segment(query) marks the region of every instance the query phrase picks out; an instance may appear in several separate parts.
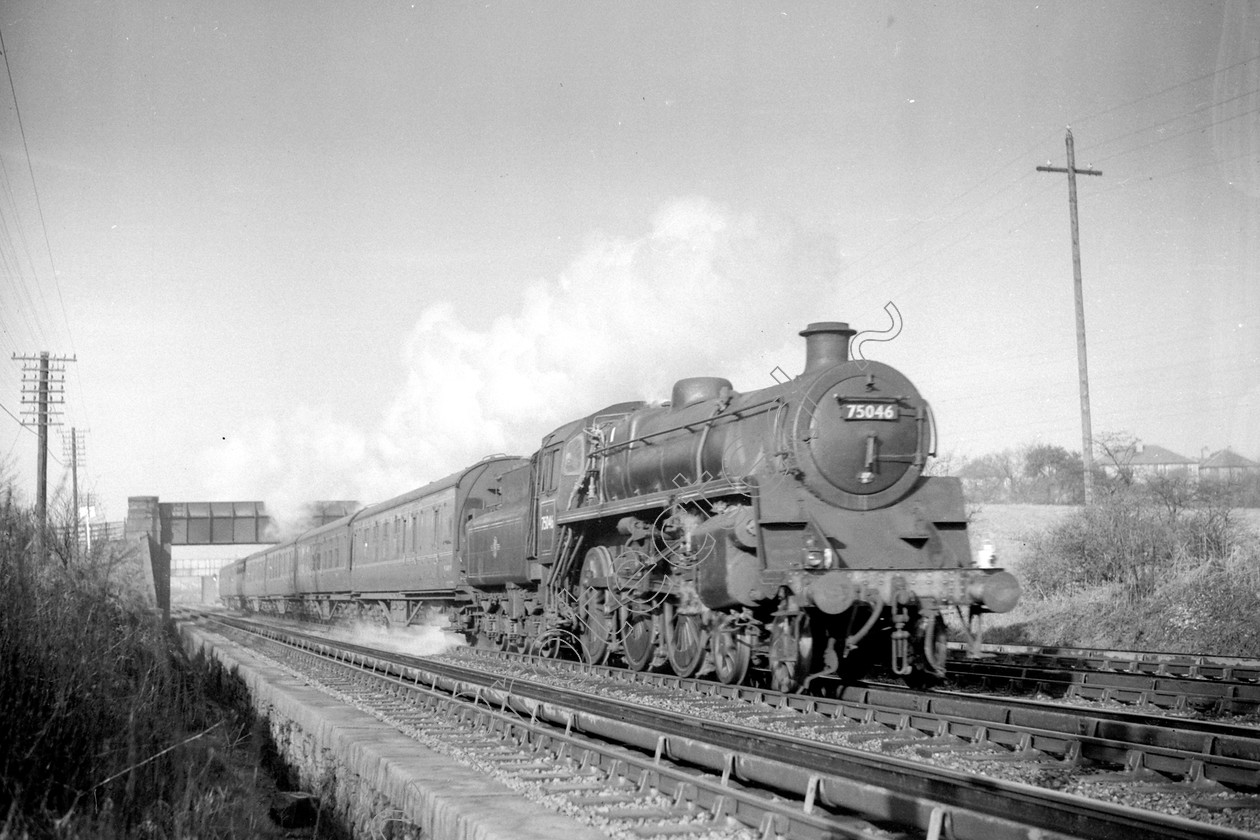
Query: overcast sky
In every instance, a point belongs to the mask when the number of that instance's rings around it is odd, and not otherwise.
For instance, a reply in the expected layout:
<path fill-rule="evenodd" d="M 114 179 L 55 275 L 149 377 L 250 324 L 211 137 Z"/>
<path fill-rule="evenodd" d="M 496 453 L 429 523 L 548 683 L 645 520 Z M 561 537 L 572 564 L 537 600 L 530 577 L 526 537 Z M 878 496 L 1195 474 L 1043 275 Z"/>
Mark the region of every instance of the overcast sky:
<path fill-rule="evenodd" d="M 1034 167 L 1065 164 L 1065 128 L 1075 134 L 1077 165 L 1104 173 L 1077 179 L 1094 435 L 1124 431 L 1191 457 L 1227 446 L 1260 461 L 1260 7 L 1248 2 L 622 3 L 69 2 L 9 0 L 0 9 L 8 84 L 0 84 L 0 406 L 21 416 L 21 354 L 67 354 L 65 427 L 89 428 L 80 484 L 99 493 L 107 518 L 122 519 L 130 494 L 175 500 L 262 499 L 277 507 L 322 498 L 385 499 L 494 451 L 530 452 L 550 428 L 619 399 L 666 398 L 676 377 L 724 374 L 742 391 L 770 385 L 774 366 L 795 375 L 804 363 L 800 329 L 813 320 L 846 320 L 860 330 L 889 331 L 894 306 L 902 331 L 862 353 L 903 369 L 935 406 L 943 452 L 967 457 L 1038 441 L 1081 449 L 1067 179 Z M 0 415 L 0 456 L 33 499 L 36 439 L 11 416 Z M 63 481 L 63 463 L 50 462 L 50 486 Z"/>

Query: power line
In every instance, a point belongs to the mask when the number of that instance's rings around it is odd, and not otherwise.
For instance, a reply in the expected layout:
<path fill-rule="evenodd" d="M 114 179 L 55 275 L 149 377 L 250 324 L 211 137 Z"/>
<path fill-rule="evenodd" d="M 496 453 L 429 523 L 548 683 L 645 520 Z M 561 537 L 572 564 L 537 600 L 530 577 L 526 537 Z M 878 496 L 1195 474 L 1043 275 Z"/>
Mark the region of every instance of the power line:
<path fill-rule="evenodd" d="M 1252 63 L 1260 59 L 1260 54 L 1241 60 L 1223 68 L 1219 68 L 1194 78 L 1181 82 L 1160 90 L 1085 116 L 1075 121 L 1078 125 L 1130 106 L 1219 75 L 1242 66 Z"/>
<path fill-rule="evenodd" d="M 48 259 L 54 288 L 56 292 L 71 351 L 75 352 L 75 344 L 57 272 L 55 259 L 51 245 L 33 166 L 15 85 L 8 58 L 8 52 L 4 43 L 2 29 L 0 29 L 0 52 L 3 56 L 5 68 L 14 105 L 15 115 L 21 138 L 44 244 Z M 80 379 L 80 390 L 83 384 Z"/>
<path fill-rule="evenodd" d="M 1086 149 L 1092 150 L 1126 138 L 1168 125 L 1205 111 L 1218 108 L 1223 105 L 1236 100 L 1255 95 L 1258 91 L 1254 89 L 1223 100 L 1217 101 L 1142 128 L 1134 129 L 1123 134 L 1117 135 L 1094 144 Z"/>
<path fill-rule="evenodd" d="M 1219 119 L 1201 126 L 1193 126 L 1177 133 L 1167 135 L 1130 149 L 1120 151 L 1099 159 L 1097 162 L 1102 163 L 1120 156 L 1133 153 L 1162 144 L 1189 134 L 1199 133 L 1218 125 L 1260 112 L 1260 106 L 1250 110 Z M 1253 95 L 1258 91 L 1254 91 L 1247 95 Z"/>
<path fill-rule="evenodd" d="M 859 264 L 896 243 L 904 240 L 935 214 L 951 207 L 1005 170 L 1028 157 L 1043 141 L 1039 141 L 1027 151 L 1008 160 L 1002 165 L 944 204 L 908 229 L 883 241 L 850 262 L 850 268 Z M 1260 60 L 1260 54 L 1145 95 L 1082 117 L 1077 123 L 1084 122 L 1188 86 L 1244 65 Z M 972 208 L 963 211 L 935 228 L 928 235 L 935 235 L 983 206 L 984 202 Z M 881 267 L 897 261 L 895 256 L 852 275 L 852 279 L 861 279 Z M 985 201 L 991 200 L 1022 181 L 1030 173 L 1026 173 L 1017 180 Z M 1122 135 L 1100 141 L 1095 147 L 1129 136 L 1135 132 L 1127 132 Z M 1197 109 L 1174 119 L 1179 119 L 1204 109 Z M 1127 152 L 1120 152 L 1110 158 Z"/>
<path fill-rule="evenodd" d="M 36 434 L 34 430 L 30 428 L 27 424 L 14 414 L 6 407 L 0 403 L 0 408 L 13 419 L 18 423 L 20 427 L 32 434 Z"/>

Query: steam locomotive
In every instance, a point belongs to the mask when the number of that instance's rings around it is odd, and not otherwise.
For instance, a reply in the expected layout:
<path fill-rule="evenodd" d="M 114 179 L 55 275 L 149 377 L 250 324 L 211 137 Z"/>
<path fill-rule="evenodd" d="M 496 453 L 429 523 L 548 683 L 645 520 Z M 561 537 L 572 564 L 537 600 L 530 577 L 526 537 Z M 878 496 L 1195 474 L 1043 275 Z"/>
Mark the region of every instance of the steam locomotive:
<path fill-rule="evenodd" d="M 232 563 L 220 575 L 221 597 L 230 607 L 331 620 L 368 614 L 405 625 L 442 611 L 472 642 L 580 658 L 597 664 L 616 659 L 635 670 L 667 666 L 681 677 L 707 673 L 726 683 L 742 683 L 754 672 L 778 690 L 794 690 L 823 675 L 853 677 L 881 661 L 912 684 L 929 684 L 945 674 L 945 610 L 957 610 L 972 638 L 979 639 L 982 613 L 1012 610 L 1019 597 L 1019 583 L 1005 570 L 978 567 L 972 560 L 960 481 L 922 475 L 936 442 L 932 412 L 909 379 L 885 363 L 847 358 L 852 330 L 843 322 L 819 322 L 805 328 L 806 364 L 800 376 L 762 390 L 738 394 L 726 379 L 706 377 L 679 380 L 668 404 L 618 403 L 548 433 L 530 458 L 492 456 L 438 481 Z"/>

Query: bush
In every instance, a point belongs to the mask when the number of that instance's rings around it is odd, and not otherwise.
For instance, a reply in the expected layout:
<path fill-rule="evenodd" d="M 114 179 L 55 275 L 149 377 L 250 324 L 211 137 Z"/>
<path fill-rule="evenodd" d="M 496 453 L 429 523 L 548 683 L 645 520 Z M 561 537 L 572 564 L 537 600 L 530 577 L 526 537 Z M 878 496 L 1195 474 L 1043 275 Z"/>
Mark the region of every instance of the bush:
<path fill-rule="evenodd" d="M 1128 648 L 1260 657 L 1260 628 L 1248 619 L 1260 610 L 1260 537 L 1248 529 L 1231 504 L 1236 497 L 1230 488 L 1153 482 L 1104 496 L 1098 504 L 1076 512 L 1030 539 L 1030 555 L 1019 568 L 1027 599 L 1021 606 L 1024 623 L 1007 628 L 993 640 L 1021 638 L 1025 643 Z"/>
<path fill-rule="evenodd" d="M 1176 553 L 1176 538 L 1154 509 L 1131 496 L 1110 497 L 1098 505 L 1082 509 L 1031 540 L 1031 559 L 1021 567 L 1026 591 L 1039 597 L 1118 582 L 1132 596 L 1149 594 L 1160 569 L 1171 564 Z"/>

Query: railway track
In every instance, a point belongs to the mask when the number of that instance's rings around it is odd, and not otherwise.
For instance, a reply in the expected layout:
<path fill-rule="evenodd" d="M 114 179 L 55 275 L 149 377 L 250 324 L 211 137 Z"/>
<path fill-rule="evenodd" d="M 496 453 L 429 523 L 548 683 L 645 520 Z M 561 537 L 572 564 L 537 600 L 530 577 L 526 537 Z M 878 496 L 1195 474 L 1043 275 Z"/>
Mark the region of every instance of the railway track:
<path fill-rule="evenodd" d="M 672 687 L 777 710 L 793 710 L 804 716 L 799 720 L 783 714 L 775 722 L 808 729 L 810 714 L 854 724 L 852 729 L 833 728 L 829 735 L 849 744 L 871 743 L 876 748 L 923 758 L 943 758 L 970 765 L 989 775 L 1002 775 L 1001 765 L 1024 768 L 1014 775 L 1025 778 L 1029 766 L 1047 771 L 1031 775 L 1051 778 L 1062 787 L 1075 775 L 1082 786 L 1096 789 L 1107 786 L 1153 788 L 1184 800 L 1185 804 L 1210 811 L 1228 807 L 1260 808 L 1260 798 L 1253 794 L 1260 786 L 1260 730 L 1250 725 L 1182 718 L 1104 707 L 1067 706 L 1028 699 L 989 697 L 950 692 L 917 692 L 890 686 L 861 686 L 841 688 L 834 697 L 784 695 L 773 691 L 607 669 L 619 679 L 660 691 Z M 513 655 L 476 653 L 509 661 Z M 588 668 L 580 665 L 555 666 L 548 667 Z"/>
<path fill-rule="evenodd" d="M 463 745 L 494 739 L 502 767 L 524 767 L 519 783 L 537 786 L 538 797 L 563 799 L 566 807 L 594 807 L 625 836 L 719 832 L 712 836 L 847 837 L 1244 837 L 1247 833 L 1171 815 L 1152 813 L 978 772 L 967 761 L 1023 768 L 1039 776 L 1069 772 L 1109 750 L 1132 754 L 1133 740 L 1053 730 L 1044 711 L 1036 725 L 958 715 L 960 698 L 936 698 L 936 709 L 900 708 L 922 702 L 881 697 L 882 711 L 869 701 L 861 710 L 853 698 L 812 698 L 640 673 L 632 676 L 578 665 L 498 654 L 420 659 L 376 651 L 270 627 L 261 631 L 271 652 L 343 694 L 406 730 L 438 704 L 464 703 L 464 709 L 442 719 L 478 719 L 474 729 L 438 735 Z M 1194 766 L 1172 746 L 1154 746 L 1113 785 L 1149 784 L 1152 759 L 1179 761 L 1188 778 L 1178 782 L 1202 796 L 1255 771 L 1245 738 L 1225 753 Z"/>
<path fill-rule="evenodd" d="M 1111 701 L 1132 705 L 1219 716 L 1260 714 L 1260 662 L 1248 659 L 1133 651 L 1113 651 L 1072 648 L 1044 648 L 1004 645 L 983 645 L 978 660 L 961 657 L 964 646 L 953 644 L 948 667 L 952 686 L 1035 693 L 1072 700 Z"/>

